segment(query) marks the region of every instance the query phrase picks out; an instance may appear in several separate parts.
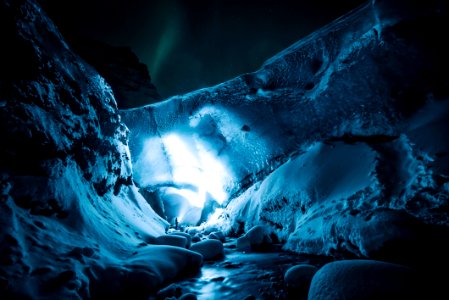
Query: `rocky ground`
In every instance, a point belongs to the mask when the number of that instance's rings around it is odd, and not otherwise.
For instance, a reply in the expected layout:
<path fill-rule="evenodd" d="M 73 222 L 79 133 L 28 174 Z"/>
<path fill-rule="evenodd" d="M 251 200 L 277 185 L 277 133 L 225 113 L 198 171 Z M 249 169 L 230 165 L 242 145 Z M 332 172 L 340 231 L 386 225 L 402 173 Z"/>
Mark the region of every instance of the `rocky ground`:
<path fill-rule="evenodd" d="M 299 263 L 306 264 L 311 264 L 315 266 L 320 266 L 331 259 L 322 257 L 304 256 L 289 252 L 277 251 L 271 251 L 259 253 L 244 253 L 233 248 L 232 243 L 225 245 L 225 257 L 221 260 L 210 262 L 205 262 L 199 274 L 192 278 L 175 283 L 178 286 L 184 291 L 197 295 L 197 299 L 307 299 L 307 289 L 296 293 L 293 289 L 289 290 L 284 282 L 284 276 L 288 269 Z"/>
<path fill-rule="evenodd" d="M 119 109 L 138 107 L 160 101 L 161 97 L 158 93 L 156 88 L 152 82 L 147 66 L 141 62 L 133 51 L 127 47 L 116 47 L 94 40 L 77 36 L 69 36 L 68 39 L 70 45 L 78 55 L 79 55 L 88 63 L 96 69 L 99 73 L 111 86 Z"/>
<path fill-rule="evenodd" d="M 253 234 L 246 234 L 239 238 L 224 237 L 220 232 L 209 233 L 193 228 L 185 231 L 195 240 L 190 249 L 197 252 L 195 245 L 214 241 L 225 242 L 223 248 L 214 243 L 208 246 L 206 252 L 212 251 L 216 246 L 219 250 L 212 256 L 199 250 L 207 258 L 199 272 L 186 279 L 181 279 L 176 282 L 166 286 L 149 299 L 243 299 L 247 300 L 258 299 L 361 299 L 406 299 L 432 298 L 442 294 L 442 286 L 438 286 L 437 281 L 431 283 L 434 276 L 418 268 L 374 260 L 362 259 L 338 260 L 334 258 L 322 256 L 302 255 L 292 252 L 281 251 L 282 245 L 267 241 L 259 243 L 263 238 L 264 228 L 258 227 L 252 229 Z M 180 233 L 173 231 L 169 235 Z M 220 241 L 217 236 L 223 236 Z"/>

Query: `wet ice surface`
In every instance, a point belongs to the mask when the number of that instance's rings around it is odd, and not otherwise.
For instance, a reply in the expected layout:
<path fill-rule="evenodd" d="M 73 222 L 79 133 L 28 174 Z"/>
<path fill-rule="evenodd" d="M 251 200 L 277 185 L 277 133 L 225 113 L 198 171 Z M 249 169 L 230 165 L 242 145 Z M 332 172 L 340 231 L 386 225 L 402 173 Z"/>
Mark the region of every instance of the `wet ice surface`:
<path fill-rule="evenodd" d="M 329 260 L 321 257 L 304 256 L 292 253 L 279 251 L 260 253 L 243 253 L 226 246 L 224 259 L 214 262 L 206 262 L 197 276 L 178 282 L 184 291 L 196 294 L 199 299 L 244 299 L 249 296 L 256 297 L 248 299 L 307 299 L 307 295 L 300 295 L 289 292 L 283 283 L 283 277 L 287 269 L 296 264 L 305 263 L 321 266 Z"/>

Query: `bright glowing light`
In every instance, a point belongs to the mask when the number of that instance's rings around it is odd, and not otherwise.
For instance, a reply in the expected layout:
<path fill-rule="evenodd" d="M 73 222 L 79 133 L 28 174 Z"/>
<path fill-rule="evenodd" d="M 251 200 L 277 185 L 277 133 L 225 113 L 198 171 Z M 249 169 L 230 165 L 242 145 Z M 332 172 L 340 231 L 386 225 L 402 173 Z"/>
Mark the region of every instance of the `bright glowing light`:
<path fill-rule="evenodd" d="M 169 218 L 176 217 L 179 223 L 190 225 L 196 225 L 201 218 L 203 207 L 199 205 L 198 200 L 199 199 L 198 195 L 195 191 L 187 189 L 181 188 L 169 187 L 163 189 L 164 193 L 164 198 L 171 203 L 170 213 L 168 214 Z"/>
<path fill-rule="evenodd" d="M 198 154 L 201 165 L 202 174 L 200 190 L 202 189 L 210 194 L 217 202 L 221 204 L 227 198 L 227 194 L 224 189 L 225 182 L 228 176 L 225 168 L 222 163 L 213 156 L 211 152 L 206 150 L 204 146 L 200 143 L 196 143 L 197 147 Z"/>
<path fill-rule="evenodd" d="M 189 123 L 176 128 L 176 131 L 167 132 L 161 131 L 158 136 L 153 136 L 144 141 L 142 150 L 134 166 L 135 177 L 141 186 L 151 186 L 157 190 L 170 211 L 169 219 L 177 218 L 179 222 L 194 224 L 210 212 L 202 212 L 207 200 L 216 201 L 220 206 L 228 199 L 228 192 L 235 184 L 235 177 L 234 170 L 229 166 L 234 166 L 233 162 L 239 162 L 244 159 L 249 159 L 244 155 L 240 158 L 237 153 L 251 153 L 259 155 L 256 151 L 259 147 L 258 141 L 252 140 L 241 130 L 241 126 L 245 123 L 232 113 L 222 108 L 208 106 L 202 108 L 189 118 Z M 236 151 L 234 145 L 247 145 L 241 148 L 245 151 Z"/>
<path fill-rule="evenodd" d="M 202 199 L 198 196 L 198 192 L 192 191 L 194 190 L 185 189 L 181 189 L 170 187 L 171 188 L 167 188 L 167 193 L 178 195 L 182 197 L 187 200 L 190 206 L 198 207 L 202 208 L 205 204 L 200 201 Z"/>
<path fill-rule="evenodd" d="M 219 218 L 222 214 L 224 210 L 223 208 L 217 208 L 209 217 L 207 221 L 208 224 L 218 224 Z"/>
<path fill-rule="evenodd" d="M 229 175 L 226 169 L 223 165 L 201 142 L 198 138 L 192 137 L 184 137 L 174 134 L 170 134 L 162 138 L 171 168 L 174 183 L 181 185 L 187 185 L 196 187 L 196 191 L 189 189 L 178 189 L 177 193 L 189 201 L 190 205 L 197 207 L 203 207 L 208 194 L 216 201 L 220 204 L 227 198 L 227 194 L 225 190 L 226 183 L 229 179 Z"/>

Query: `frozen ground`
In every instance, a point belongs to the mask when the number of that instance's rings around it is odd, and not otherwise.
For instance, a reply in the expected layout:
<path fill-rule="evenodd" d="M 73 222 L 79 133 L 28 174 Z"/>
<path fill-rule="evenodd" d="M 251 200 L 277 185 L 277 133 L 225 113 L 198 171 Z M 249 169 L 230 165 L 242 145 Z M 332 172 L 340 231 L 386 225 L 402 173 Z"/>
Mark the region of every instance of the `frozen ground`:
<path fill-rule="evenodd" d="M 233 244 L 231 240 L 225 247 L 226 257 L 220 261 L 205 263 L 198 275 L 192 278 L 176 283 L 179 286 L 186 292 L 190 292 L 196 294 L 199 300 L 220 299 L 244 299 L 251 296 L 256 297 L 253 299 L 307 299 L 307 293 L 299 294 L 288 290 L 284 283 L 284 274 L 291 266 L 302 263 L 312 264 L 320 267 L 331 259 L 328 258 L 300 255 L 293 253 L 276 251 L 261 253 L 242 253 L 228 246 Z"/>

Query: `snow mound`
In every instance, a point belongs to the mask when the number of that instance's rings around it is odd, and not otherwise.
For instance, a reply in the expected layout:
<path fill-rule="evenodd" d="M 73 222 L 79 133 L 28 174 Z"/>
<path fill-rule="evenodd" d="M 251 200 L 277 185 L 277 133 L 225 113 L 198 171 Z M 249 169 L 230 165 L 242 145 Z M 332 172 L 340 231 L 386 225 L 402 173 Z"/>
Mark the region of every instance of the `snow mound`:
<path fill-rule="evenodd" d="M 131 295 L 135 298 L 144 299 L 169 279 L 174 279 L 180 275 L 180 270 L 186 273 L 198 271 L 203 262 L 203 258 L 200 254 L 177 247 L 167 246 L 147 246 L 127 260 L 115 265 L 111 264 L 96 266 L 91 269 L 90 276 L 93 279 L 90 287 L 91 297 L 96 299 L 113 298 L 125 298 Z"/>

